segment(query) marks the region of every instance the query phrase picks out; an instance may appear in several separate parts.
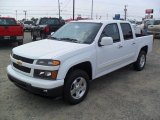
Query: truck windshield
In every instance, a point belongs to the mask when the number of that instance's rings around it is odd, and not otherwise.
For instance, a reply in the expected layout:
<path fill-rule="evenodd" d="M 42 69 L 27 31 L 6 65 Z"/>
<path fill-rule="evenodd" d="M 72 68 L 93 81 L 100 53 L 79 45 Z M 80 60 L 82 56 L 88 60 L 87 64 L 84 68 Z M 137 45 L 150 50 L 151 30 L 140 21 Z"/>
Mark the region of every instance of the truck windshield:
<path fill-rule="evenodd" d="M 29 24 L 33 24 L 33 21 L 25 21 L 24 24 L 28 24 L 29 26 Z"/>
<path fill-rule="evenodd" d="M 155 20 L 154 25 L 160 25 L 160 20 Z"/>
<path fill-rule="evenodd" d="M 10 18 L 0 18 L 0 25 L 17 25 L 16 21 L 14 19 Z"/>
<path fill-rule="evenodd" d="M 58 25 L 59 23 L 58 19 L 52 18 L 42 18 L 40 21 L 40 25 L 46 25 L 51 24 Z"/>
<path fill-rule="evenodd" d="M 91 44 L 94 40 L 99 30 L 102 25 L 101 23 L 97 23 L 81 22 L 72 22 L 67 24 L 62 27 L 51 36 L 51 39 L 59 40 L 62 41 L 73 42 L 85 44 Z"/>

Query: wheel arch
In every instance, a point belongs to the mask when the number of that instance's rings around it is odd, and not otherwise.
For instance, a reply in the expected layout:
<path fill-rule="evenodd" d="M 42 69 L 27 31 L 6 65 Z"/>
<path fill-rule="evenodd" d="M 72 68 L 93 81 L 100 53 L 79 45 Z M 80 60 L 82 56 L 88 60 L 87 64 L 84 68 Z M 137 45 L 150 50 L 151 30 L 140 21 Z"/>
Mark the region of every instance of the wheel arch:
<path fill-rule="evenodd" d="M 142 51 L 145 51 L 147 55 L 148 51 L 148 45 L 143 46 L 140 50 L 139 53 Z"/>
<path fill-rule="evenodd" d="M 90 61 L 84 61 L 86 62 L 82 62 L 72 66 L 69 68 L 65 76 L 65 78 L 75 69 L 80 69 L 84 71 L 88 74 L 90 80 L 92 80 L 92 65 Z"/>

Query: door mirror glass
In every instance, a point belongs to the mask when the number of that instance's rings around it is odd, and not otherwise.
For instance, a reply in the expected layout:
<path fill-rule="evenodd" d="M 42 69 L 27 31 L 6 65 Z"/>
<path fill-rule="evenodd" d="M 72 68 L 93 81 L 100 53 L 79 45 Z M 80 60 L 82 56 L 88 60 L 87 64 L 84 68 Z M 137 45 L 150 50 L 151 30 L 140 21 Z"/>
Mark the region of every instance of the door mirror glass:
<path fill-rule="evenodd" d="M 113 44 L 113 40 L 112 37 L 102 37 L 102 38 L 100 42 L 100 46 L 104 46 L 111 45 Z"/>

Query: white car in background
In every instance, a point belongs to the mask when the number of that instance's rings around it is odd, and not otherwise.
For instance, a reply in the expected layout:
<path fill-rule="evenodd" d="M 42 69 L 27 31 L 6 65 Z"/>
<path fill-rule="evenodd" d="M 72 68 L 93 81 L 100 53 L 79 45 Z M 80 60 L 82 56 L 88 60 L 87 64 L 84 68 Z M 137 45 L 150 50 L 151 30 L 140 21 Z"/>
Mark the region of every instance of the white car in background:
<path fill-rule="evenodd" d="M 142 32 L 141 31 L 141 27 L 136 24 L 132 24 L 133 28 L 134 29 L 136 34 L 141 34 Z"/>
<path fill-rule="evenodd" d="M 135 29 L 135 34 L 142 34 L 141 30 L 141 26 L 140 26 L 136 24 L 138 22 L 130 20 L 129 21 L 133 27 L 134 31 Z"/>
<path fill-rule="evenodd" d="M 151 21 L 147 24 L 149 24 L 148 27 L 148 32 L 149 34 L 153 34 L 155 36 L 160 36 L 160 20 L 153 20 L 155 21 Z"/>
<path fill-rule="evenodd" d="M 24 30 L 32 30 L 32 28 L 34 24 L 34 22 L 30 20 L 26 20 L 28 21 L 24 21 L 23 25 L 24 23 Z"/>

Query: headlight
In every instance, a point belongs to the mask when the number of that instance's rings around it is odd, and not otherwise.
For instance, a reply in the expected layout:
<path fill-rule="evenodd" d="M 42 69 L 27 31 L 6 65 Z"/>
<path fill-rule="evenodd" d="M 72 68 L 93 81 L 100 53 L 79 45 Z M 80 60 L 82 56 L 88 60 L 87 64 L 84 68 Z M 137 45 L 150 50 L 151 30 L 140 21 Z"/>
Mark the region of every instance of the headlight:
<path fill-rule="evenodd" d="M 60 65 L 60 61 L 58 60 L 54 60 L 47 59 L 43 60 L 38 60 L 36 64 L 38 65 L 51 66 L 56 66 Z"/>
<path fill-rule="evenodd" d="M 36 70 L 38 69 L 34 70 L 34 77 L 38 78 L 47 79 L 51 79 L 56 80 L 58 72 L 56 69 L 56 71 L 52 71 L 40 70 Z"/>

